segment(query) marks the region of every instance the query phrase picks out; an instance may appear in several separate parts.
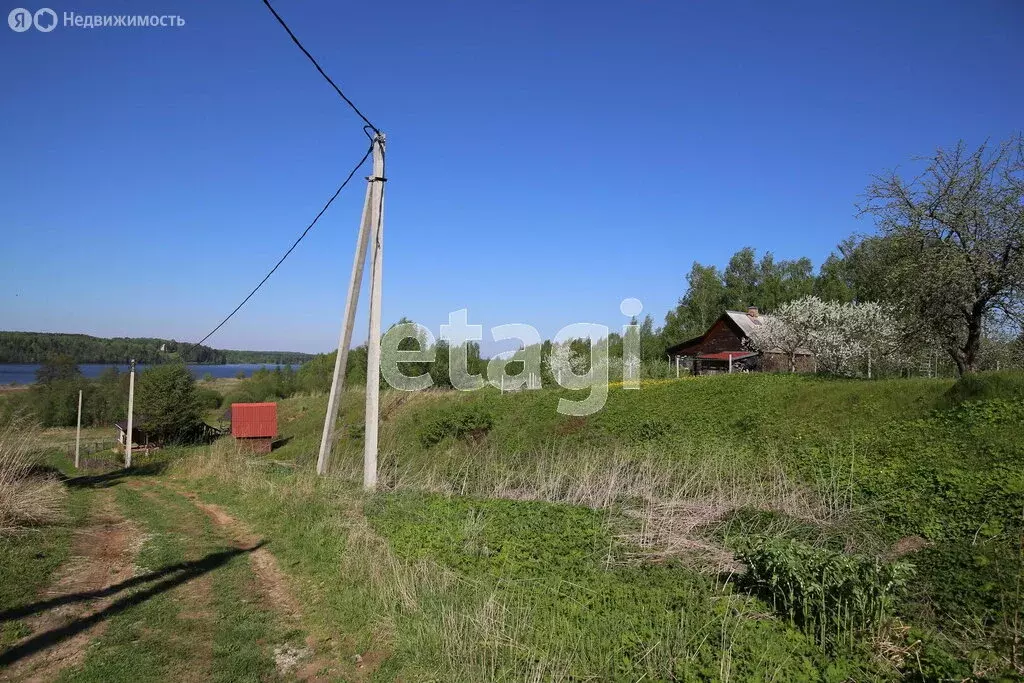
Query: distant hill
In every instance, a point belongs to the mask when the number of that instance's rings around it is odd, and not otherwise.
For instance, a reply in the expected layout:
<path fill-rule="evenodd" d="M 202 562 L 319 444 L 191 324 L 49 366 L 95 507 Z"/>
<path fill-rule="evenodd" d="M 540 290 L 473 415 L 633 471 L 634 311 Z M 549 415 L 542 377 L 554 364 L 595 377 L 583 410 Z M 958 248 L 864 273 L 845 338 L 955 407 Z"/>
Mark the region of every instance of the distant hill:
<path fill-rule="evenodd" d="M 53 356 L 64 355 L 72 357 L 77 363 L 127 363 L 132 359 L 145 364 L 157 364 L 180 359 L 190 363 L 217 364 L 254 363 L 283 364 L 298 364 L 309 360 L 314 355 L 296 352 L 272 351 L 223 350 L 203 346 L 193 346 L 173 340 L 153 338 L 102 338 L 79 334 L 0 331 L 0 363 L 39 363 Z"/>

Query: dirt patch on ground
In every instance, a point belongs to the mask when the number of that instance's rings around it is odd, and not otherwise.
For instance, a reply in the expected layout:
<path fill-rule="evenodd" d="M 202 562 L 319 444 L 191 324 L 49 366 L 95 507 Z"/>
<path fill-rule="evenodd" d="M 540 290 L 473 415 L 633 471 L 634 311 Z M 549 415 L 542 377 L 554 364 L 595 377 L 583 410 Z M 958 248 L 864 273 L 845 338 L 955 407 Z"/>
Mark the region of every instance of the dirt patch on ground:
<path fill-rule="evenodd" d="M 109 607 L 118 597 L 117 586 L 133 577 L 135 572 L 134 559 L 141 545 L 142 535 L 138 528 L 119 513 L 110 492 L 101 492 L 88 526 L 78 529 L 73 535 L 70 560 L 58 573 L 53 585 L 39 596 L 41 610 L 23 620 L 33 633 L 12 645 L 11 650 L 32 644 L 31 651 L 0 674 L 1 680 L 53 681 L 62 669 L 82 662 L 87 645 L 105 631 L 107 622 L 100 620 L 62 639 L 55 637 L 48 643 L 45 634 L 58 634 L 78 623 L 87 623 L 90 618 Z"/>

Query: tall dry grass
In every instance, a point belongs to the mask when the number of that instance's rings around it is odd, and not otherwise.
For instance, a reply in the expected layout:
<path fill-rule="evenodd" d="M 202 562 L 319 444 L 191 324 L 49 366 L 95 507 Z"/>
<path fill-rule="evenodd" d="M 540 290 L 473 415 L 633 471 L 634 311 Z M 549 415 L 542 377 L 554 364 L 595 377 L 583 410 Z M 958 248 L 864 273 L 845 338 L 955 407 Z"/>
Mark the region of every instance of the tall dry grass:
<path fill-rule="evenodd" d="M 15 421 L 0 427 L 0 535 L 7 534 L 29 527 L 58 521 L 62 517 L 65 489 L 53 475 L 40 475 L 33 471 L 35 462 L 31 445 L 32 441 L 33 425 L 23 421 Z"/>
<path fill-rule="evenodd" d="M 380 458 L 380 486 L 385 489 L 410 489 L 444 494 L 564 503 L 604 510 L 616 509 L 633 522 L 621 533 L 636 558 L 683 557 L 717 573 L 738 568 L 730 551 L 714 538 L 715 532 L 738 509 L 780 513 L 782 525 L 788 519 L 826 529 L 842 527 L 856 512 L 850 494 L 849 463 L 837 454 L 823 463 L 813 483 L 793 477 L 781 454 L 766 446 L 745 450 L 724 442 L 706 441 L 674 445 L 670 452 L 662 448 L 569 448 L 555 444 L 540 452 L 511 454 L 494 447 L 471 449 L 458 444 L 427 459 L 404 459 L 397 448 L 388 448 Z M 331 473 L 353 483 L 362 481 L 362 459 L 349 451 L 338 455 Z"/>

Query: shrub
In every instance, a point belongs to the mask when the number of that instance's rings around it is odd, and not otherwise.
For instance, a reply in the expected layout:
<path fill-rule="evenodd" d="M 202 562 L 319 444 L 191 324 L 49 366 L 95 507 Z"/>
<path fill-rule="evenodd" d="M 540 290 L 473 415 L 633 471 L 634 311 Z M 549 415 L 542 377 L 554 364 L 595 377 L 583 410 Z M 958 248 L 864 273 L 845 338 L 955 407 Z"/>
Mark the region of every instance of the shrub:
<path fill-rule="evenodd" d="M 857 634 L 882 624 L 890 616 L 897 597 L 901 594 L 913 572 L 913 564 L 903 561 L 885 564 L 874 558 L 847 554 L 813 546 L 793 540 L 754 537 L 737 553 L 748 568 L 741 581 L 744 586 L 764 599 L 795 625 L 814 637 L 824 646 L 852 644 Z"/>
<path fill-rule="evenodd" d="M 429 447 L 437 444 L 446 438 L 450 437 L 454 439 L 473 438 L 479 438 L 488 432 L 493 425 L 493 416 L 485 409 L 478 405 L 463 405 L 458 406 L 429 422 L 420 430 L 419 439 L 424 446 Z"/>

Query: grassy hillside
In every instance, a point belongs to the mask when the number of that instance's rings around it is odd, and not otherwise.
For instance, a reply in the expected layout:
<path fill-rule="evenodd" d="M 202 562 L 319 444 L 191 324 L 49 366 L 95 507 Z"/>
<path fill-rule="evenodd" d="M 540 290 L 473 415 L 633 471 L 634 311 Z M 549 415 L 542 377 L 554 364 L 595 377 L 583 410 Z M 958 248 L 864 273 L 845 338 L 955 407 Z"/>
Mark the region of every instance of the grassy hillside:
<path fill-rule="evenodd" d="M 410 563 L 427 560 L 475 581 L 483 581 L 522 630 L 513 637 L 521 650 L 488 651 L 501 675 L 525 675 L 530 657 L 578 676 L 703 676 L 723 663 L 720 650 L 706 651 L 683 638 L 696 627 L 728 633 L 730 665 L 749 673 L 770 662 L 780 677 L 894 676 L 897 669 L 919 677 L 989 675 L 1012 669 L 1013 639 L 1020 635 L 1021 516 L 1024 509 L 1024 405 L 1019 398 L 1020 377 L 1006 374 L 958 384 L 943 380 L 846 381 L 784 376 L 732 376 L 646 383 L 638 392 L 612 388 L 605 410 L 584 419 L 558 415 L 554 407 L 569 391 L 383 394 L 381 485 L 392 492 L 368 501 L 367 517 L 399 558 Z M 775 582 L 826 599 L 831 589 L 858 595 L 906 570 L 906 586 L 871 603 L 885 618 L 850 615 L 857 598 L 815 610 L 763 586 L 714 579 L 720 573 L 743 571 L 736 558 L 765 563 Z M 309 471 L 316 456 L 324 404 L 321 396 L 286 400 L 281 405 L 283 445 L 271 457 Z M 346 394 L 332 474 L 354 483 L 361 479 L 362 394 Z M 692 615 L 709 615 L 704 600 L 727 596 L 731 616 L 761 609 L 780 617 L 751 635 L 744 617 L 730 626 L 720 613 L 702 626 L 656 625 L 682 603 L 701 606 Z M 853 572 L 843 585 L 819 588 L 830 571 Z M 799 656 L 784 661 L 774 656 L 776 638 Z M 761 597 L 760 608 L 734 605 L 733 601 Z M 658 662 L 640 655 L 657 641 Z"/>
<path fill-rule="evenodd" d="M 306 644 L 324 678 L 398 680 L 744 680 L 789 681 L 1018 679 L 1024 672 L 1021 653 L 1024 486 L 1024 406 L 1021 376 L 1006 374 L 957 383 L 940 380 L 853 381 L 755 375 L 648 382 L 638 391 L 612 389 L 605 410 L 587 418 L 561 417 L 554 408 L 569 391 L 382 393 L 381 491 L 370 495 L 361 490 L 362 393 L 346 393 L 330 477 L 313 474 L 326 398 L 308 395 L 280 401 L 280 440 L 270 456 L 246 455 L 227 437 L 208 447 L 163 450 L 155 456 L 167 469 L 141 455 L 139 472 L 98 477 L 195 515 L 189 506 L 223 510 L 264 540 L 290 583 Z M 117 619 L 84 668 L 135 660 L 128 624 L 138 622 L 157 633 L 178 628 L 159 621 L 172 603 L 163 601 Z M 226 631 L 204 668 L 234 667 L 226 652 L 268 672 L 266 637 L 250 646 Z M 202 525 L 174 526 L 177 512 L 156 507 L 140 518 L 151 531 L 174 527 L 182 548 L 212 543 Z M 275 614 L 238 615 L 236 632 L 275 632 Z M 20 538 L 17 557 L 31 557 L 43 534 Z M 23 594 L 36 586 L 11 570 Z M 119 490 L 117 500 L 131 508 L 134 493 Z M 20 622 L 7 629 L 8 641 L 25 631 Z"/>

